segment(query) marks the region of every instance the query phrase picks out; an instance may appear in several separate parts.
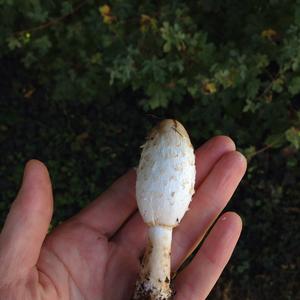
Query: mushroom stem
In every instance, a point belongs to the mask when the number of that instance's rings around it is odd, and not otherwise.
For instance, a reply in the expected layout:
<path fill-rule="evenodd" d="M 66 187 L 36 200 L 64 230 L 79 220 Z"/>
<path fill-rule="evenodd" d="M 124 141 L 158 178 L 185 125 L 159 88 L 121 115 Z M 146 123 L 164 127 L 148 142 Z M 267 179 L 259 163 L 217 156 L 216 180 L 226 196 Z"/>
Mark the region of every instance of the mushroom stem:
<path fill-rule="evenodd" d="M 149 228 L 149 239 L 146 251 L 142 264 L 142 269 L 140 273 L 140 277 L 137 283 L 136 291 L 134 299 L 165 300 L 169 300 L 172 294 L 170 287 L 170 259 L 172 235 L 172 227 L 160 226 L 153 226 Z"/>

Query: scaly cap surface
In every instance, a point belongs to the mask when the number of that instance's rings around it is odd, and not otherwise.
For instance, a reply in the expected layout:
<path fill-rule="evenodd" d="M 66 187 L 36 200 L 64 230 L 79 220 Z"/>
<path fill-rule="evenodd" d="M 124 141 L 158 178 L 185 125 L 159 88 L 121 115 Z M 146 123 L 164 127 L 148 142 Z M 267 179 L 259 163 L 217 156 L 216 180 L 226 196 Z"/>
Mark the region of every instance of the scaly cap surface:
<path fill-rule="evenodd" d="M 139 165 L 137 171 L 136 194 L 138 207 L 145 222 L 151 226 L 161 225 L 162 226 L 174 227 L 180 222 L 188 207 L 194 192 L 195 176 L 195 158 L 194 151 L 187 133 L 184 127 L 176 120 L 168 119 L 159 123 L 149 134 L 148 139 L 143 148 Z"/>

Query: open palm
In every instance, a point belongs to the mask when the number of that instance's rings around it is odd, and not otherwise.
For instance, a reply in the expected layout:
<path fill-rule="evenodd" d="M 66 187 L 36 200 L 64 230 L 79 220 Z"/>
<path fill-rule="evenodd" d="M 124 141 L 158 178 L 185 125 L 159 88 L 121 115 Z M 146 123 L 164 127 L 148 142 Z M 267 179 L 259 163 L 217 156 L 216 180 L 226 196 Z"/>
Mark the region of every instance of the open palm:
<path fill-rule="evenodd" d="M 128 300 L 132 297 L 142 255 L 147 242 L 147 229 L 137 211 L 135 196 L 135 171 L 131 170 L 119 179 L 104 193 L 78 214 L 57 227 L 51 234 L 47 235 L 48 228 L 52 217 L 53 205 L 51 184 L 46 167 L 39 161 L 33 160 L 26 164 L 22 186 L 18 195 L 12 206 L 0 236 L 0 299 L 13 300 Z M 174 230 L 172 246 L 172 272 L 175 273 L 186 258 L 195 248 L 226 205 L 244 174 L 246 167 L 245 158 L 235 150 L 234 143 L 227 137 L 219 136 L 210 140 L 196 151 L 196 164 L 197 168 L 196 189 L 190 208 L 179 226 Z M 241 229 L 241 220 L 233 211 L 222 215 L 216 223 L 199 251 L 188 266 L 174 278 L 173 284 L 176 291 L 175 300 L 205 299 L 223 270 L 237 242 Z"/>

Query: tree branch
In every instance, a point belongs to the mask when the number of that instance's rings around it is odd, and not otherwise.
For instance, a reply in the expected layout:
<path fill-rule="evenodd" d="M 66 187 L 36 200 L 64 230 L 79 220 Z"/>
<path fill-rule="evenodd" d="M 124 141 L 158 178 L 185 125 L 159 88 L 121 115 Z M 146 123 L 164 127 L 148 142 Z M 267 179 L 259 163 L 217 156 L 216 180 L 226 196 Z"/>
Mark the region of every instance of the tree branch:
<path fill-rule="evenodd" d="M 84 0 L 73 9 L 73 11 L 67 14 L 55 19 L 49 21 L 38 26 L 15 32 L 14 35 L 18 35 L 16 36 L 22 35 L 29 32 L 29 33 L 42 30 L 48 28 L 52 26 L 54 26 L 63 21 L 67 18 L 73 15 L 79 11 L 87 2 L 89 0 Z"/>
<path fill-rule="evenodd" d="M 249 156 L 250 159 L 257 155 L 266 151 L 270 149 L 279 141 L 281 137 L 279 138 L 276 139 L 276 140 L 262 148 L 261 148 L 254 152 Z"/>

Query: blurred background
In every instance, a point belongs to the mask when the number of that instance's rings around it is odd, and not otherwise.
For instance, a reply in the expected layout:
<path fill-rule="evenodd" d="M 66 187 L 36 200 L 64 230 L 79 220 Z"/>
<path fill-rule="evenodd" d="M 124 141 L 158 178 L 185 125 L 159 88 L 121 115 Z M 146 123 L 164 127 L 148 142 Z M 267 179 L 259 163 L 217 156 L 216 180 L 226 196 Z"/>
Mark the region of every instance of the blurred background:
<path fill-rule="evenodd" d="M 82 208 L 129 168 L 137 164 L 141 145 L 148 130 L 162 118 L 176 118 L 186 126 L 196 148 L 212 136 L 223 134 L 231 137 L 248 160 L 248 171 L 227 210 L 235 210 L 243 217 L 244 229 L 240 241 L 229 264 L 213 291 L 209 299 L 300 299 L 299 284 L 299 262 L 300 134 L 300 1 L 259 0 L 145 1 L 123 0 L 114 1 L 0 0 L 0 226 L 4 221 L 9 207 L 17 192 L 25 162 L 31 158 L 41 159 L 48 167 L 53 181 L 55 200 L 55 210 L 52 226 L 55 226 Z"/>

